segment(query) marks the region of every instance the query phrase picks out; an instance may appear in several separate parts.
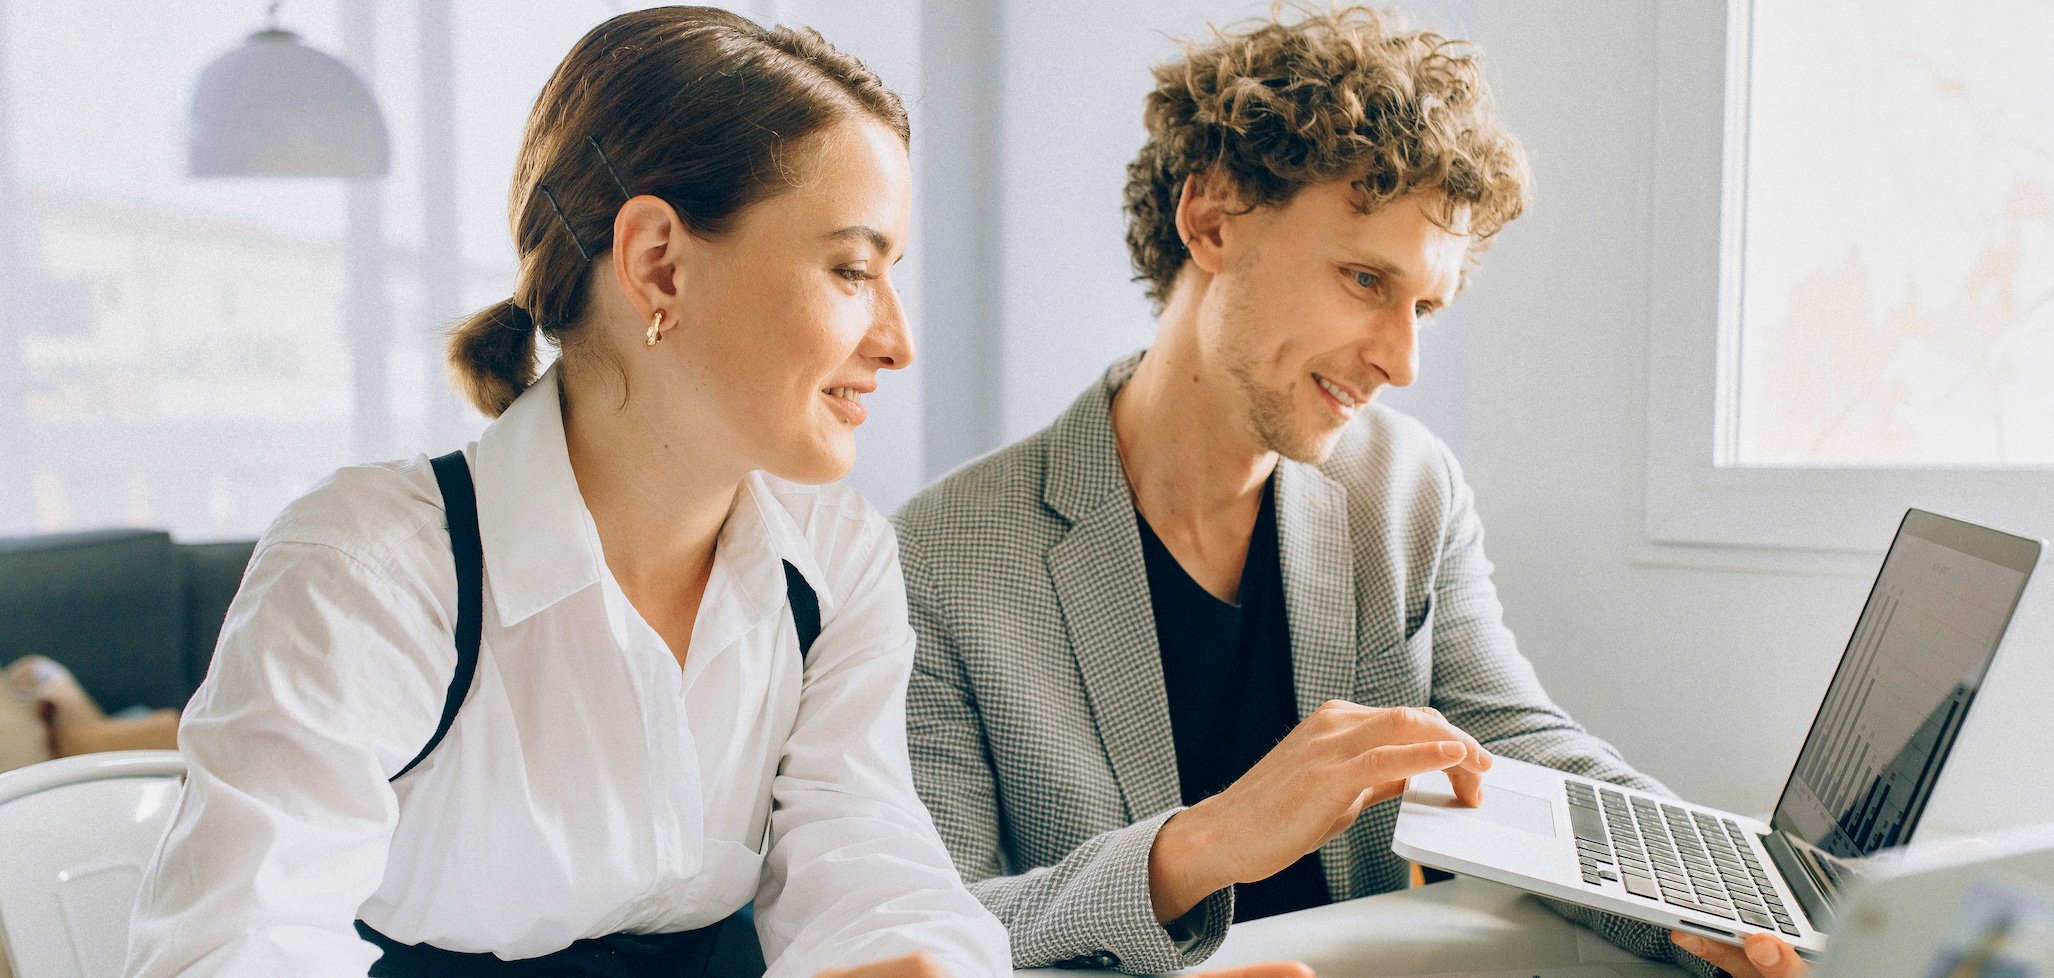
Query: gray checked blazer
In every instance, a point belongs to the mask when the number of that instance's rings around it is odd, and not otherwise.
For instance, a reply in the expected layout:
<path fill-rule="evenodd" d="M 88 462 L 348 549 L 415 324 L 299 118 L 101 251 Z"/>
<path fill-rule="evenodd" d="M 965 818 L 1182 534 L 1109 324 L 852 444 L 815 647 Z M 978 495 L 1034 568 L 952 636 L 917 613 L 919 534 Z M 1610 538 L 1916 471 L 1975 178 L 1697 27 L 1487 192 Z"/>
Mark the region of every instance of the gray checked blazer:
<path fill-rule="evenodd" d="M 1141 357 L 1121 359 L 1049 428 L 951 473 L 913 499 L 895 516 L 918 646 L 908 697 L 909 746 L 916 784 L 964 878 L 1009 931 L 1016 966 L 1094 965 L 1147 974 L 1191 966 L 1213 953 L 1232 919 L 1232 889 L 1221 890 L 1167 929 L 1153 918 L 1146 868 L 1156 830 L 1182 806 L 1171 726 L 1135 512 L 1111 431 L 1110 402 Z M 1373 406 L 1360 413 L 1324 465 L 1281 461 L 1275 506 L 1299 716 L 1334 698 L 1377 707 L 1431 705 L 1494 752 L 1648 790 L 1662 790 L 1550 701 L 1504 625 L 1470 492 L 1446 446 L 1416 421 Z M 1373 807 L 1319 852 L 1332 898 L 1343 900 L 1408 886 L 1410 868 L 1390 851 L 1396 801 Z M 1562 911 L 1645 956 L 1695 962 L 1649 926 L 1564 906 Z"/>

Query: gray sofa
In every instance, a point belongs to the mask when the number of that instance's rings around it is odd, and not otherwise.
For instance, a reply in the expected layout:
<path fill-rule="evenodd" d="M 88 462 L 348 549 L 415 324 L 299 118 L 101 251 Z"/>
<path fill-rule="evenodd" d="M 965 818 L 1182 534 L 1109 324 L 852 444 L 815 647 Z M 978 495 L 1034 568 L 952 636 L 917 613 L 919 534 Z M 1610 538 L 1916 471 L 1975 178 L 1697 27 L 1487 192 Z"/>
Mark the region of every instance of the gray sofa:
<path fill-rule="evenodd" d="M 28 653 L 45 655 L 70 669 L 88 693 L 110 712 L 133 706 L 182 708 L 204 675 L 225 616 L 252 553 L 254 541 L 195 544 L 175 543 L 165 531 L 108 530 L 0 539 L 0 666 Z"/>

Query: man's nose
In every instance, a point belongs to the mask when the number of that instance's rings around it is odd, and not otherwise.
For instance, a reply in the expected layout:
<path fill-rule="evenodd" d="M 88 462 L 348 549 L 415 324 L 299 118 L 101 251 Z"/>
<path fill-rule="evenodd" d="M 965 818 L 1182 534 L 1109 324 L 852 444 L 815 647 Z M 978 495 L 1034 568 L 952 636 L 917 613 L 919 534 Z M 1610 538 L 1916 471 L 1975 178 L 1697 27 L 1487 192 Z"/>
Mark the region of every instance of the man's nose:
<path fill-rule="evenodd" d="M 1400 387 L 1408 386 L 1415 380 L 1418 368 L 1417 355 L 1417 341 L 1420 318 L 1412 308 L 1408 307 L 1381 315 L 1372 329 L 1372 338 L 1365 352 L 1365 360 L 1386 375 L 1389 386 Z"/>

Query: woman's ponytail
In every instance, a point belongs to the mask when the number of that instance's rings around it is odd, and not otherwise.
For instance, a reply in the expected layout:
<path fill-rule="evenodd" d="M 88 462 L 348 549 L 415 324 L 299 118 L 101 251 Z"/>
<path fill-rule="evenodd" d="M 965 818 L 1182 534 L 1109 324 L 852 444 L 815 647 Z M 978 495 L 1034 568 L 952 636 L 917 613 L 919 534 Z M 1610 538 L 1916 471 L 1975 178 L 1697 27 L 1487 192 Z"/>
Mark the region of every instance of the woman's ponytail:
<path fill-rule="evenodd" d="M 448 361 L 454 377 L 472 404 L 489 417 L 498 418 L 535 379 L 537 372 L 536 330 L 533 318 L 511 299 L 504 300 L 459 321 L 449 329 Z"/>

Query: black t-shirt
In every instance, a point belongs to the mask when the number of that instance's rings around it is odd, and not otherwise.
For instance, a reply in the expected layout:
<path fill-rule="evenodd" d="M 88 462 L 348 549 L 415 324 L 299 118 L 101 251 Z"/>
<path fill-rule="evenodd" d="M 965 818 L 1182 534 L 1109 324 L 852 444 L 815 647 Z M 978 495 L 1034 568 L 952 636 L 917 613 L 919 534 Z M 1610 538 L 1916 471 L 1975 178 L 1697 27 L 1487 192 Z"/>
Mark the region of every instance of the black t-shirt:
<path fill-rule="evenodd" d="M 1171 720 L 1183 801 L 1188 806 L 1217 793 L 1242 776 L 1297 724 L 1290 641 L 1277 538 L 1273 481 L 1265 490 L 1242 573 L 1237 604 L 1222 603 L 1188 575 L 1137 511 Z M 1270 879 L 1236 886 L 1236 921 L 1248 920 L 1329 903 L 1330 899 L 1316 852 L 1308 854 Z"/>

